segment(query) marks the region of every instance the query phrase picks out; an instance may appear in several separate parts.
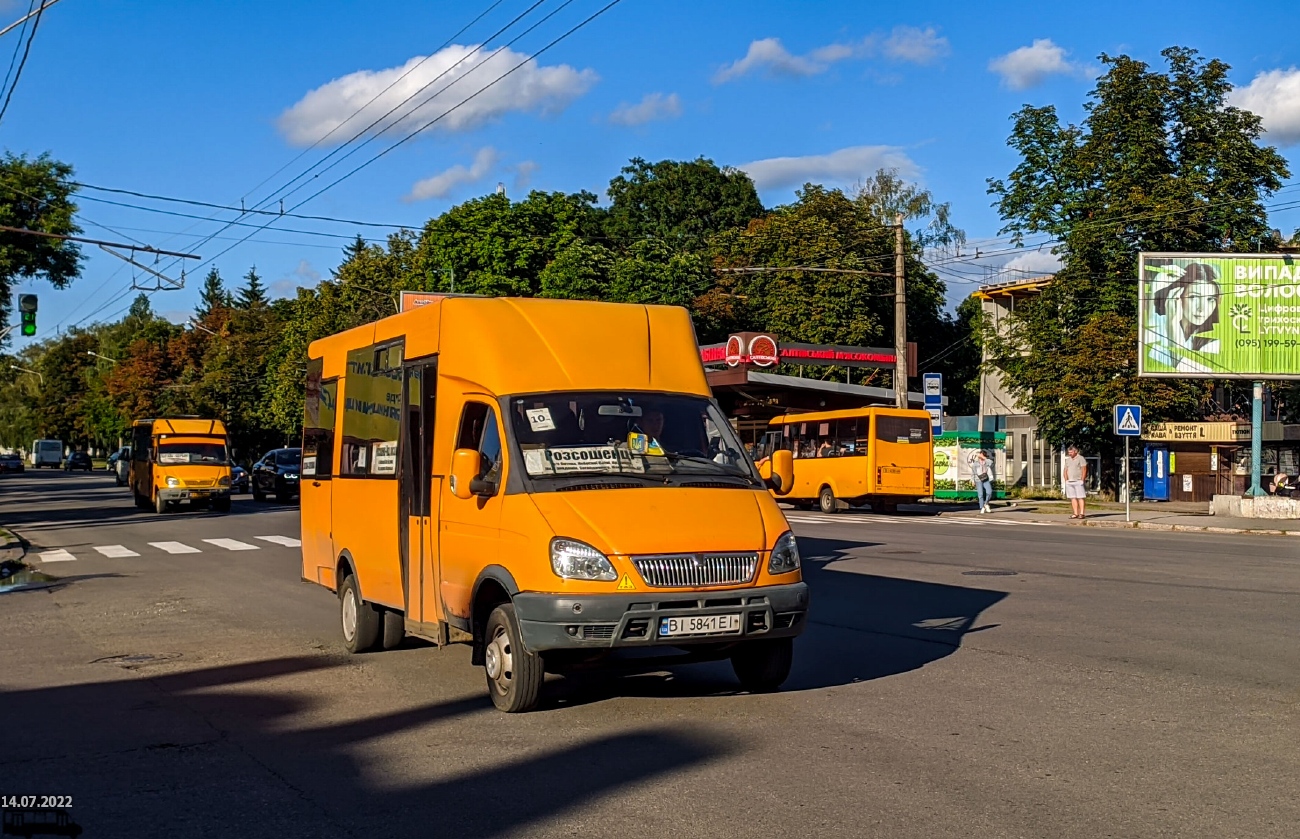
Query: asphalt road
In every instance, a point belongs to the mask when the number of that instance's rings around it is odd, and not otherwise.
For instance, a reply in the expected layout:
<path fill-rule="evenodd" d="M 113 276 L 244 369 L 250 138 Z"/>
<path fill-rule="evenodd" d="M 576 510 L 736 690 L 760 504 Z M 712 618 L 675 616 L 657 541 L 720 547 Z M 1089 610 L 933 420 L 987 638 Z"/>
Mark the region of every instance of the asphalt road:
<path fill-rule="evenodd" d="M 553 681 L 543 710 L 521 716 L 495 712 L 465 646 L 438 649 L 415 641 L 396 651 L 349 657 L 342 651 L 333 596 L 299 580 L 296 508 L 238 500 L 231 514 L 141 514 L 108 475 L 28 474 L 0 478 L 0 521 L 29 539 L 33 564 L 62 579 L 51 589 L 0 594 L 0 795 L 67 795 L 84 837 L 495 837 L 499 836 L 882 837 L 1294 837 L 1300 815 L 1300 541 L 1276 537 L 1157 533 L 927 518 L 792 513 L 812 591 L 812 626 L 796 645 L 796 670 L 780 694 L 740 695 L 725 663 L 620 677 Z M 193 552 L 172 553 L 154 544 L 183 544 Z"/>

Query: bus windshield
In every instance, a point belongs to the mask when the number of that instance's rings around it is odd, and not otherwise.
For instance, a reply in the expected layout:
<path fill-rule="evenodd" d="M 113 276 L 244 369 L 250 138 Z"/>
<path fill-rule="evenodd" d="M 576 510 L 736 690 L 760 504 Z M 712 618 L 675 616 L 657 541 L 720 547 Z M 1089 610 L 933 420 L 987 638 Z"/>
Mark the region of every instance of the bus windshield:
<path fill-rule="evenodd" d="M 223 464 L 227 462 L 227 454 L 225 445 L 221 443 L 178 442 L 160 444 L 157 449 L 157 463 L 162 464 Z"/>
<path fill-rule="evenodd" d="M 726 418 L 710 400 L 700 396 L 627 392 L 564 392 L 512 397 L 509 401 L 511 427 L 522 454 L 524 469 L 531 478 L 569 477 L 594 474 L 639 475 L 661 479 L 673 475 L 732 477 L 760 484 L 761 480 Z"/>

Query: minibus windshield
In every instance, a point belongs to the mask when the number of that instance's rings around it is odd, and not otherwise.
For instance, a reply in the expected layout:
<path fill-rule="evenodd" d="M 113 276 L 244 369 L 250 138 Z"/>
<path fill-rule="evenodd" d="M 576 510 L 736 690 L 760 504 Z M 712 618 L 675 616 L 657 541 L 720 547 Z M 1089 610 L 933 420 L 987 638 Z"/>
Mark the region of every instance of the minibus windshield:
<path fill-rule="evenodd" d="M 558 392 L 509 398 L 510 419 L 527 474 L 532 478 L 565 477 L 592 474 L 642 475 L 660 478 L 675 475 L 734 477 L 749 483 L 762 482 L 726 418 L 709 399 L 691 395 L 626 392 Z"/>
<path fill-rule="evenodd" d="M 159 445 L 157 451 L 157 462 L 164 465 L 179 464 L 223 464 L 227 462 L 226 447 L 220 443 L 212 443 L 187 442 L 183 443 L 164 443 Z"/>

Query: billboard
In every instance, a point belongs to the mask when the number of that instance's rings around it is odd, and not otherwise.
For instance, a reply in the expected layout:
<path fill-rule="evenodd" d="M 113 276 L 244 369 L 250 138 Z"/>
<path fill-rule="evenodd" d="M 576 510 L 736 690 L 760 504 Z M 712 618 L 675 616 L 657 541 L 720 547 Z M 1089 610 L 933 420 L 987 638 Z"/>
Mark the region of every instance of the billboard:
<path fill-rule="evenodd" d="M 1142 253 L 1139 257 L 1139 375 L 1150 377 L 1178 377 L 1269 379 L 1300 378 L 1300 259 L 1293 255 L 1251 254 Z"/>

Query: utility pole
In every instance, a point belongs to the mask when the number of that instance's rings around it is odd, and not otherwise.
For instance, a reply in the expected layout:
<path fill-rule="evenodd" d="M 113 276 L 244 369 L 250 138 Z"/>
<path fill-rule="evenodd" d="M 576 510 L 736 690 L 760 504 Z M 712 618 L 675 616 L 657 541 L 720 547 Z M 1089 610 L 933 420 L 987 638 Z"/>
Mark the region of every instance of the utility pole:
<path fill-rule="evenodd" d="M 895 344 L 896 362 L 894 376 L 894 387 L 896 394 L 896 406 L 902 410 L 908 407 L 907 343 L 906 328 L 906 306 L 904 272 L 905 268 L 903 213 L 896 213 L 895 246 Z"/>

